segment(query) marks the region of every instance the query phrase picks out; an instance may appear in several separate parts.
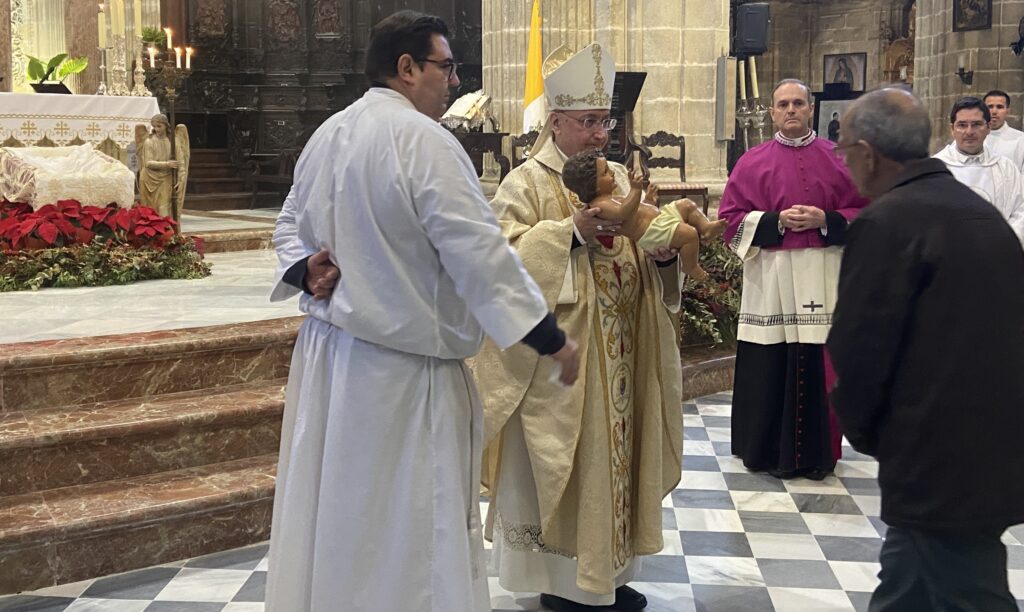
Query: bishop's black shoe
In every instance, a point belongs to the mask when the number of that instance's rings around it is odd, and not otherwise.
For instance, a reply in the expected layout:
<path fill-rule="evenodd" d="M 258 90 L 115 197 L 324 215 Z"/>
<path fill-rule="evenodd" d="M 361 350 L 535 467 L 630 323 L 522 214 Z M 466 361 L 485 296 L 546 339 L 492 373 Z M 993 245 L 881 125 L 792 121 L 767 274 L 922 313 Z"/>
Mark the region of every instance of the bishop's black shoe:
<path fill-rule="evenodd" d="M 610 607 L 614 610 L 621 612 L 637 612 L 646 608 L 647 604 L 646 597 L 641 593 L 626 585 L 618 587 L 615 591 L 615 602 Z"/>
<path fill-rule="evenodd" d="M 596 612 L 608 609 L 602 606 L 591 606 L 578 603 L 564 598 L 549 594 L 540 594 L 540 603 L 553 612 Z"/>

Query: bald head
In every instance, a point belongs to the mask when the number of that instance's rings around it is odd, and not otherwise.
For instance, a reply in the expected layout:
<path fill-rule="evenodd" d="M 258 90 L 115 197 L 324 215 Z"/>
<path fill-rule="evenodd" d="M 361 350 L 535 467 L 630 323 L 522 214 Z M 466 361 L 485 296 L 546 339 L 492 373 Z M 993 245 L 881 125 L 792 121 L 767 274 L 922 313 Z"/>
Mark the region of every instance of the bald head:
<path fill-rule="evenodd" d="M 841 130 L 847 142 L 863 140 L 869 144 L 881 155 L 893 161 L 901 163 L 917 159 L 927 158 L 931 131 L 931 125 L 928 114 L 920 100 L 907 90 L 895 87 L 887 87 L 867 93 L 856 100 L 846 112 Z"/>

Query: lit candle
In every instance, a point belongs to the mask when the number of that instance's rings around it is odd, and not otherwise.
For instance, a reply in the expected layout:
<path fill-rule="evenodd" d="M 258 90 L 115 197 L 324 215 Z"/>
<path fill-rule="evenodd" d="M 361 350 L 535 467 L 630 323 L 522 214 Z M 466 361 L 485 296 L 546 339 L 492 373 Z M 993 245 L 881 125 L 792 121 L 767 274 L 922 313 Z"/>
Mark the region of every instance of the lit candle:
<path fill-rule="evenodd" d="M 747 99 L 746 86 L 745 63 L 742 59 L 738 62 L 739 74 L 739 81 L 740 99 L 743 100 Z"/>
<path fill-rule="evenodd" d="M 757 77 L 755 56 L 751 56 L 749 59 L 749 70 L 751 78 L 751 93 L 753 98 L 756 99 L 760 98 L 759 94 Z"/>
<path fill-rule="evenodd" d="M 185 68 L 187 69 L 191 69 L 191 59 L 194 53 L 194 49 L 191 47 L 186 47 L 185 52 L 186 50 L 186 54 L 185 61 L 186 61 Z"/>
<path fill-rule="evenodd" d="M 141 37 L 142 33 L 142 5 L 141 0 L 134 0 L 133 5 L 133 9 L 134 35 L 137 37 Z"/>
<path fill-rule="evenodd" d="M 103 10 L 103 5 L 99 4 L 98 23 L 98 47 L 103 48 L 107 48 L 106 25 L 106 16 Z"/>
<path fill-rule="evenodd" d="M 166 36 L 166 49 L 171 49 L 173 45 L 172 44 L 172 33 L 170 28 L 163 28 Z"/>
<path fill-rule="evenodd" d="M 115 35 L 124 35 L 124 7 L 123 0 L 111 0 L 112 18 L 112 28 Z"/>
<path fill-rule="evenodd" d="M 174 48 L 176 59 L 176 67 L 180 69 L 182 66 L 182 47 L 176 47 Z"/>
<path fill-rule="evenodd" d="M 155 47 L 151 46 L 149 48 L 148 46 L 149 62 L 150 68 L 155 68 L 155 59 L 156 51 Z"/>

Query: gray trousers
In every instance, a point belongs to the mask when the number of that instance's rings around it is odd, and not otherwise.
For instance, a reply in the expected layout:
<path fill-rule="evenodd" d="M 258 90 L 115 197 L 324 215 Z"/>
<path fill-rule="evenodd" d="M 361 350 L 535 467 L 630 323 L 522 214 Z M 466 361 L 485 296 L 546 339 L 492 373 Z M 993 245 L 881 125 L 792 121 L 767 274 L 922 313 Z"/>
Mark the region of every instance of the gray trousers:
<path fill-rule="evenodd" d="M 870 599 L 869 612 L 925 611 L 942 612 L 1018 612 L 1018 607 L 1009 589 L 1007 573 L 1007 552 L 998 532 L 963 535 L 933 532 L 910 528 L 890 527 L 880 553 L 880 583 Z"/>

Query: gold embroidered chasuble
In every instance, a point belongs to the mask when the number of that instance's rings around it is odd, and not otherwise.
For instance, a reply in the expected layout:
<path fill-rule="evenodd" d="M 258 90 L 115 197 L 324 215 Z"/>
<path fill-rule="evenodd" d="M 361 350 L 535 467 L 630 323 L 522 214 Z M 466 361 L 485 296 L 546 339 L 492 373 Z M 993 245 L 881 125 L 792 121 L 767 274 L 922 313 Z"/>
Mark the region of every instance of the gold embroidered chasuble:
<path fill-rule="evenodd" d="M 489 339 L 473 364 L 485 411 L 484 483 L 494 500 L 508 494 L 497 480 L 500 469 L 502 428 L 515 410 L 519 410 L 540 510 L 541 525 L 512 525 L 496 519 L 507 544 L 576 558 L 578 588 L 592 593 L 611 593 L 615 576 L 635 556 L 657 553 L 663 547 L 661 499 L 679 483 L 682 449 L 681 377 L 675 315 L 679 301 L 679 276 L 676 265 L 660 269 L 626 238 L 616 237 L 611 248 L 588 246 L 570 251 L 573 237 L 572 214 L 583 205 L 561 183 L 562 156 L 551 142 L 504 179 L 492 203 L 503 230 L 543 292 L 561 327 L 580 345 L 580 378 L 570 390 L 551 382 L 551 372 L 532 350 L 520 344 L 502 353 Z M 628 183 L 624 167 L 612 163 L 621 193 Z"/>

